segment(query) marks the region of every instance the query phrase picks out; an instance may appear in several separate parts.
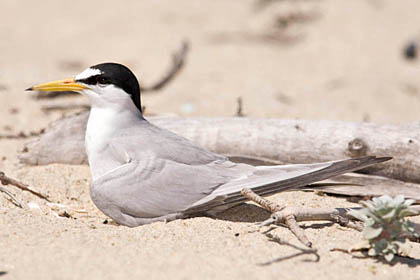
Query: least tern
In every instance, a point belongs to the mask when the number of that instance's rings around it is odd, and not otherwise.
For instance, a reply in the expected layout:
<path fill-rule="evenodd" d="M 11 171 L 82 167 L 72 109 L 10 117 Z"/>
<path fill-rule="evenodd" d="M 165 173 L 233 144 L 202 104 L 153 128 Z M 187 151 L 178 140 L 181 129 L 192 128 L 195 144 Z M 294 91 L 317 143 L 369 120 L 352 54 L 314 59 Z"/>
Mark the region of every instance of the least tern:
<path fill-rule="evenodd" d="M 258 194 L 265 196 L 291 189 L 296 189 L 338 175 L 389 160 L 389 157 L 367 157 L 322 163 L 273 166 L 253 166 L 245 164 L 234 163 L 224 156 L 208 151 L 173 133 L 153 125 L 143 117 L 140 96 L 140 88 L 136 77 L 127 67 L 116 63 L 103 63 L 88 68 L 73 78 L 36 85 L 26 90 L 47 91 L 77 91 L 89 98 L 91 109 L 86 132 L 85 144 L 92 176 L 90 192 L 92 200 L 100 210 L 119 224 L 133 227 L 157 221 L 169 221 L 201 214 L 214 214 L 246 201 L 240 192 L 244 188 L 249 188 Z"/>

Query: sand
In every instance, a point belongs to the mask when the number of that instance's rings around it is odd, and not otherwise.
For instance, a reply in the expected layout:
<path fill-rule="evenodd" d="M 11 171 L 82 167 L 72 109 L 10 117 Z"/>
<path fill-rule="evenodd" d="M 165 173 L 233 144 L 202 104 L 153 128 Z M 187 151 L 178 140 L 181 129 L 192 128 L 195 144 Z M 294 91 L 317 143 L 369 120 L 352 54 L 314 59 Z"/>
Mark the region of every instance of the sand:
<path fill-rule="evenodd" d="M 172 83 L 157 93 L 145 94 L 142 99 L 149 113 L 188 116 L 230 116 L 235 113 L 237 97 L 243 97 L 244 114 L 254 117 L 266 117 L 366 121 L 385 123 L 400 123 L 418 121 L 420 101 L 420 65 L 418 61 L 406 61 L 401 54 L 405 44 L 419 35 L 420 17 L 420 1 L 364 0 L 342 1 L 280 1 L 264 8 L 258 7 L 255 1 L 29 1 L 4 0 L 0 4 L 0 134 L 11 134 L 39 130 L 61 116 L 62 112 L 45 113 L 41 109 L 42 102 L 34 100 L 24 89 L 36 83 L 72 76 L 91 65 L 107 61 L 121 62 L 133 69 L 143 84 L 148 85 L 159 79 L 169 64 L 171 54 L 184 38 L 190 41 L 191 49 L 184 69 Z M 295 249 L 272 242 L 253 224 L 267 217 L 266 213 L 251 205 L 236 208 L 216 218 L 201 217 L 133 228 L 104 224 L 106 217 L 95 208 L 89 197 L 90 172 L 87 166 L 56 165 L 32 167 L 18 165 L 17 155 L 27 140 L 1 140 L 0 145 L 0 170 L 47 194 L 56 205 L 48 204 L 32 194 L 7 186 L 19 199 L 34 208 L 19 209 L 0 194 L 0 279 L 293 279 L 420 279 L 420 244 L 414 244 L 411 255 L 415 260 L 402 259 L 391 266 L 373 259 L 358 258 L 342 253 L 329 251 L 333 247 L 348 248 L 362 239 L 357 231 L 326 223 L 304 223 L 308 236 L 318 249 L 320 260 L 316 263 L 313 255 L 299 256 L 264 266 L 258 264 L 296 253 Z M 357 205 L 343 199 L 318 196 L 311 193 L 293 192 L 272 196 L 273 200 L 291 205 L 340 207 Z M 263 35 L 272 32 L 276 16 L 291 13 L 309 15 L 304 21 L 292 25 L 274 39 Z M 287 229 L 277 227 L 272 234 L 296 245 L 301 245 Z M 59 217 L 65 209 L 73 218 Z"/>

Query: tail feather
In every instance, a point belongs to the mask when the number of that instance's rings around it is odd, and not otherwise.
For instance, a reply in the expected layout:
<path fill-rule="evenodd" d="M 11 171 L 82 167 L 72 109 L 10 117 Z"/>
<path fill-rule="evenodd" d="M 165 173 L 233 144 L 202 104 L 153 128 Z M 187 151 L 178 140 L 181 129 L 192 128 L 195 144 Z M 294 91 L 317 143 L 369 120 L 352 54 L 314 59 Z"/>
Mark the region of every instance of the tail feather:
<path fill-rule="evenodd" d="M 270 195 L 292 189 L 296 189 L 308 186 L 310 184 L 324 180 L 335 176 L 365 168 L 372 165 L 390 160 L 392 157 L 381 157 L 369 156 L 367 157 L 357 158 L 331 162 L 331 164 L 321 169 L 317 168 L 313 171 L 309 171 L 300 175 L 293 177 L 255 186 L 250 186 L 246 184 L 240 184 L 233 189 L 227 189 L 225 193 L 220 193 L 213 198 L 202 204 L 199 204 L 192 208 L 188 209 L 188 212 L 193 211 L 206 211 L 217 212 L 225 210 L 233 206 L 246 201 L 247 200 L 241 193 L 242 188 L 250 188 L 259 195 L 264 196 Z"/>
<path fill-rule="evenodd" d="M 344 160 L 342 161 L 334 162 L 329 166 L 323 169 L 308 173 L 292 178 L 261 186 L 251 189 L 256 193 L 262 196 L 266 196 L 287 190 L 305 187 L 310 184 L 324 180 L 335 176 L 365 168 L 374 164 L 380 163 L 391 159 L 391 157 L 378 157 L 371 156 L 361 158 Z M 240 192 L 228 196 L 224 203 L 235 203 L 242 200 L 246 200 Z"/>

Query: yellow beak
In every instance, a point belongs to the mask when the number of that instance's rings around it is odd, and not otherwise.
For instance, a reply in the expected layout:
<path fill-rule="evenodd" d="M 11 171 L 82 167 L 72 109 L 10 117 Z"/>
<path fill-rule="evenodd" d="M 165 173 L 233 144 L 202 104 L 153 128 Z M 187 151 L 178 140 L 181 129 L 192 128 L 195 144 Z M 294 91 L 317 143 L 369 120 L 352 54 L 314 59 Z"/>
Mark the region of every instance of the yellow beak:
<path fill-rule="evenodd" d="M 88 89 L 89 88 L 84 85 L 76 82 L 74 78 L 69 78 L 67 79 L 54 81 L 36 85 L 25 90 L 30 91 L 72 91 L 79 92 L 84 89 Z"/>

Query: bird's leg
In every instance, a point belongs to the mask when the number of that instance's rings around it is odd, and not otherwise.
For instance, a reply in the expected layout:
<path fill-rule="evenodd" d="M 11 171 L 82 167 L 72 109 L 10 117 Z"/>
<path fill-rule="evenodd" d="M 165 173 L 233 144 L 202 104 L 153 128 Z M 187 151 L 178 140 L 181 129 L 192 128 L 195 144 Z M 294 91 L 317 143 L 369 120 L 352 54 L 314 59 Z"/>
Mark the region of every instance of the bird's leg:
<path fill-rule="evenodd" d="M 268 211 L 272 213 L 278 212 L 284 209 L 285 207 L 271 201 L 260 196 L 248 188 L 244 188 L 240 193 L 248 199 L 256 203 Z"/>
<path fill-rule="evenodd" d="M 257 194 L 250 189 L 244 188 L 241 192 L 241 194 L 250 200 L 256 203 L 268 211 L 272 213 L 272 214 L 268 220 L 261 222 L 260 226 L 264 226 L 269 225 L 275 223 L 281 223 L 286 225 L 289 229 L 304 245 L 308 247 L 312 247 L 312 244 L 307 237 L 302 228 L 297 224 L 296 217 L 292 211 L 284 206 L 282 206 L 262 197 Z"/>

